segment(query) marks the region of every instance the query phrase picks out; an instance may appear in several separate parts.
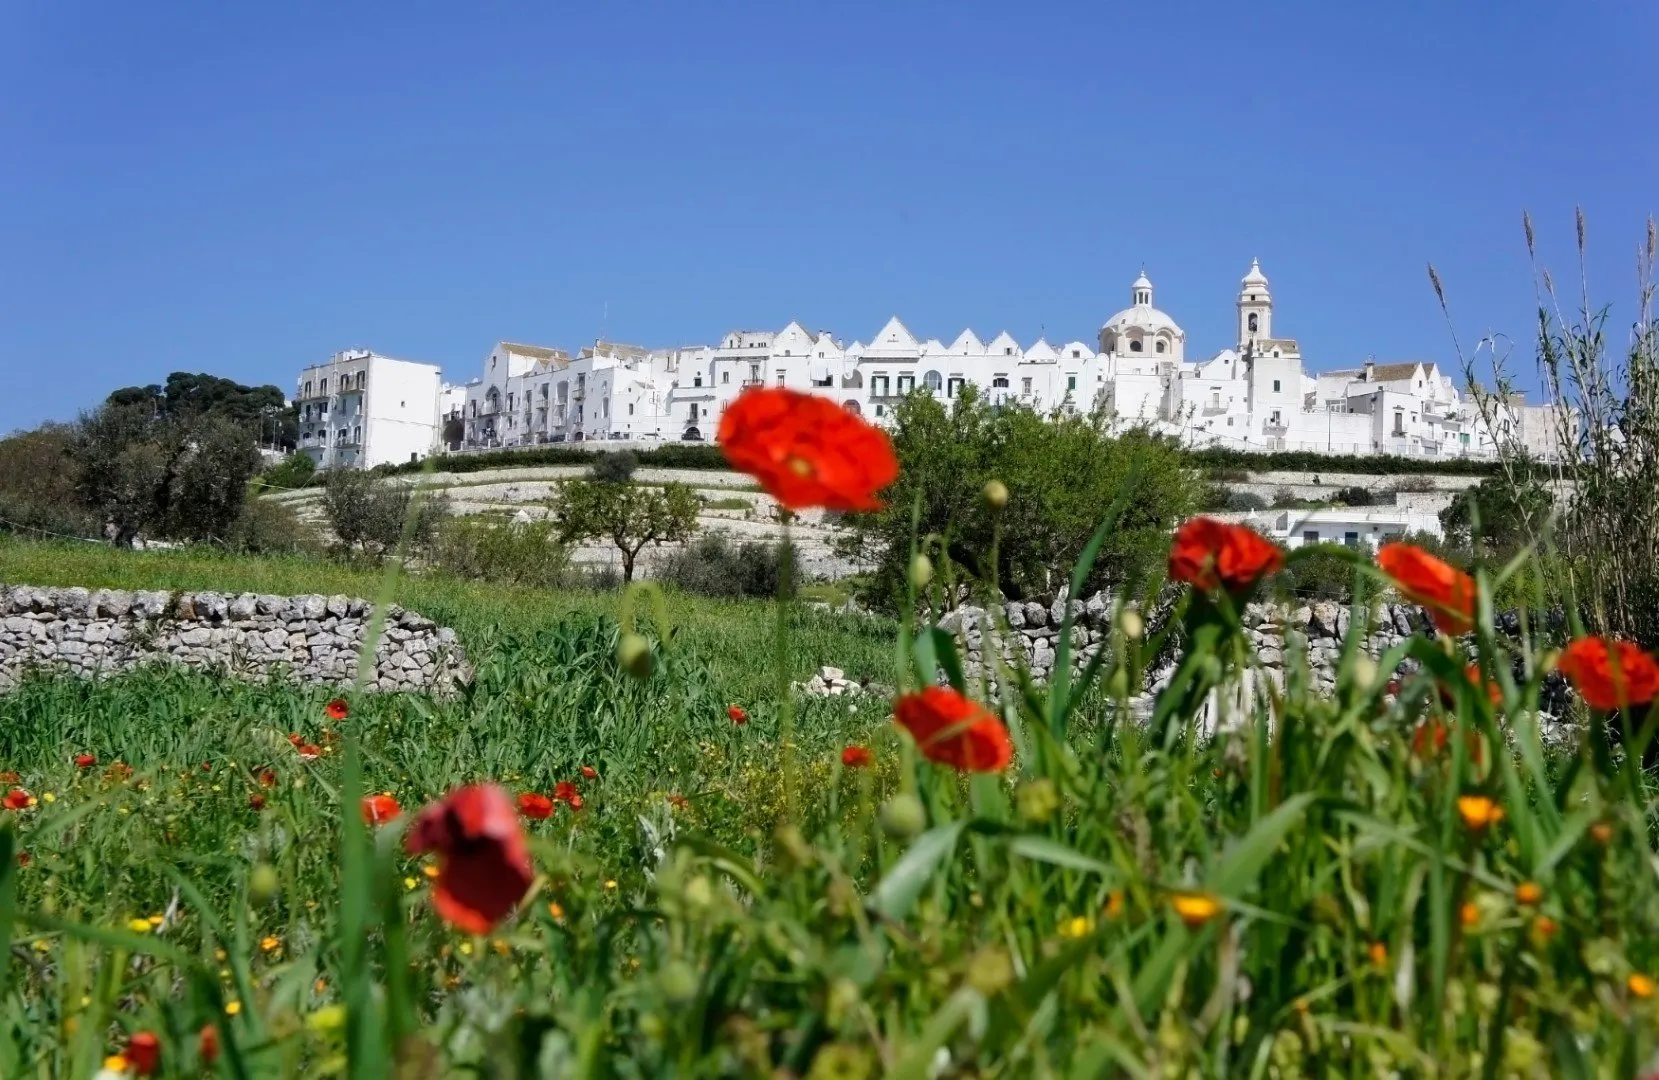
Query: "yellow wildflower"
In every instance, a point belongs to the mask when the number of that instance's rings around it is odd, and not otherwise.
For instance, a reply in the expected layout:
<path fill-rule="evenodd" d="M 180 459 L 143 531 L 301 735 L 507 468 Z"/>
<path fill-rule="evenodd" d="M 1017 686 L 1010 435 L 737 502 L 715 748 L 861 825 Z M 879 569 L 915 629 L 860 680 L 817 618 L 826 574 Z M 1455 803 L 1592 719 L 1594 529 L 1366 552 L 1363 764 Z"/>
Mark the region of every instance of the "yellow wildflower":
<path fill-rule="evenodd" d="M 469 941 L 463 941 L 459 946 L 459 950 L 463 956 L 470 956 L 473 952 L 473 944 Z"/>
<path fill-rule="evenodd" d="M 549 915 L 556 920 L 564 918 L 564 911 L 561 905 L 554 901 L 548 904 Z"/>
<path fill-rule="evenodd" d="M 1640 973 L 1634 973 L 1627 978 L 1627 986 L 1631 995 L 1642 1000 L 1650 998 L 1655 994 L 1656 986 L 1654 979 Z"/>
<path fill-rule="evenodd" d="M 315 1031 L 324 1033 L 338 1030 L 344 1026 L 346 1015 L 344 1007 L 340 1005 L 330 1005 L 322 1007 L 308 1016 L 305 1022 L 307 1027 Z"/>
<path fill-rule="evenodd" d="M 266 952 L 270 952 L 274 951 L 280 947 L 281 943 L 280 939 L 275 936 L 266 936 L 261 940 L 260 945 L 261 949 Z"/>
<path fill-rule="evenodd" d="M 148 917 L 149 924 L 154 927 L 159 927 L 164 923 L 165 919 L 164 915 L 156 914 Z"/>
<path fill-rule="evenodd" d="M 1171 904 L 1179 918 L 1190 928 L 1195 929 L 1205 924 L 1222 910 L 1222 906 L 1218 899 L 1207 893 L 1187 893 L 1175 893 L 1171 898 Z"/>
<path fill-rule="evenodd" d="M 1543 897 L 1543 888 L 1535 882 L 1529 881 L 1523 881 L 1515 887 L 1514 894 L 1517 902 L 1524 905 L 1535 905 L 1540 902 Z"/>
<path fill-rule="evenodd" d="M 152 928 L 148 919 L 140 917 L 130 920 L 128 924 L 128 928 L 135 933 L 148 933 Z"/>
<path fill-rule="evenodd" d="M 418 880 L 411 876 L 406 876 L 404 882 L 406 889 L 411 891 L 418 887 Z"/>
<path fill-rule="evenodd" d="M 1091 923 L 1086 917 L 1078 916 L 1064 921 L 1060 924 L 1059 931 L 1062 937 L 1073 939 L 1080 939 L 1086 936 L 1091 930 Z"/>
<path fill-rule="evenodd" d="M 125 1073 L 129 1068 L 129 1063 L 123 1055 L 117 1054 L 106 1057 L 103 1063 L 104 1070 L 113 1073 Z"/>
<path fill-rule="evenodd" d="M 48 804 L 55 803 L 56 797 L 54 793 L 47 791 L 49 792 L 43 792 L 41 796 L 40 795 L 41 800 Z"/>
<path fill-rule="evenodd" d="M 607 879 L 604 883 L 604 888 L 608 890 L 615 890 L 618 886 L 617 880 L 611 879 Z"/>
<path fill-rule="evenodd" d="M 231 1000 L 225 1004 L 224 1010 L 227 1015 L 234 1016 L 239 1014 L 242 1008 L 241 1003 L 237 1000 Z"/>

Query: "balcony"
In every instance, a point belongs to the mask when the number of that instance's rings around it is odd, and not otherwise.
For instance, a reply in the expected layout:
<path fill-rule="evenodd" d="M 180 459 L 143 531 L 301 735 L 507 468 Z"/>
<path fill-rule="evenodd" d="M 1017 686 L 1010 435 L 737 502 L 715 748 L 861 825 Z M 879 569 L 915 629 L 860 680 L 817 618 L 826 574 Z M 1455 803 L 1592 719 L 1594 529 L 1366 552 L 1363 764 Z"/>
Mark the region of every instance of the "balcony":
<path fill-rule="evenodd" d="M 765 385 L 764 380 L 760 378 L 743 379 L 739 385 L 744 389 L 753 388 L 757 388 Z"/>

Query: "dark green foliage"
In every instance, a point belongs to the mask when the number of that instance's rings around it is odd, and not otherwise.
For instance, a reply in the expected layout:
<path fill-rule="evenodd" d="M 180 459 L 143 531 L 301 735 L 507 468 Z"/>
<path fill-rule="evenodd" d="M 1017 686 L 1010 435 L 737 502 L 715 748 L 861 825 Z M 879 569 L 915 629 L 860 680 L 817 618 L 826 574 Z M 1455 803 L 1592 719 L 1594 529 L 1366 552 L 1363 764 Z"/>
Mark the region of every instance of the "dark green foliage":
<path fill-rule="evenodd" d="M 1457 497 L 1439 516 L 1442 528 L 1449 542 L 1455 547 L 1468 548 L 1477 544 L 1483 557 L 1498 563 L 1503 563 L 1542 534 L 1555 501 L 1543 484 L 1524 474 L 1513 483 L 1503 476 L 1488 477 L 1475 487 Z"/>
<path fill-rule="evenodd" d="M 291 490 L 306 487 L 316 473 L 316 465 L 309 456 L 301 453 L 292 453 L 276 464 L 266 469 L 257 480 L 263 488 L 274 490 Z"/>
<path fill-rule="evenodd" d="M 238 425 L 256 445 L 292 449 L 297 443 L 297 412 L 286 404 L 282 390 L 274 385 L 250 386 L 206 373 L 173 372 L 164 384 L 126 387 L 111 392 L 105 404 L 120 406 L 137 406 L 149 410 L 155 418 L 192 422 L 208 419 L 222 419 Z"/>
<path fill-rule="evenodd" d="M 291 555 L 320 554 L 324 546 L 315 528 L 301 518 L 291 505 L 269 499 L 252 498 L 247 500 L 242 512 L 232 525 L 225 538 L 225 546 L 234 552 L 258 555 Z"/>
<path fill-rule="evenodd" d="M 589 475 L 592 480 L 604 483 L 629 483 L 638 466 L 638 458 L 632 451 L 602 451 L 595 455 L 589 469 Z"/>
<path fill-rule="evenodd" d="M 949 408 L 927 395 L 910 396 L 897 408 L 892 436 L 900 464 L 899 480 L 884 494 L 888 506 L 875 514 L 847 516 L 848 534 L 837 544 L 843 554 L 874 565 L 869 601 L 890 611 L 902 596 L 911 547 L 913 506 L 920 500 L 919 536 L 938 536 L 951 560 L 979 574 L 994 574 L 1009 595 L 1039 595 L 1059 586 L 1131 474 L 1136 478 L 1127 505 L 1108 538 L 1085 585 L 1090 591 L 1112 584 L 1137 581 L 1164 562 L 1172 529 L 1197 508 L 1203 482 L 1172 442 L 1138 430 L 1117 438 L 1104 433 L 1103 417 L 1073 415 L 1045 416 L 1023 407 L 992 408 L 968 387 Z M 989 565 L 994 520 L 982 500 L 983 486 L 991 479 L 1000 479 L 1010 492 L 995 568 Z"/>
<path fill-rule="evenodd" d="M 1369 489 L 1357 486 L 1351 486 L 1338 489 L 1332 497 L 1332 501 L 1339 505 L 1354 507 L 1372 506 L 1377 501 Z"/>
<path fill-rule="evenodd" d="M 584 448 L 581 444 L 561 444 L 518 449 L 506 449 L 479 453 L 451 454 L 442 460 L 443 472 L 464 473 L 504 468 L 562 465 L 591 466 L 598 451 Z M 631 451 L 639 468 L 662 469 L 685 469 L 729 471 L 730 467 L 718 446 L 708 443 L 666 443 L 646 450 Z M 390 475 L 418 472 L 424 467 L 418 463 L 402 463 L 375 470 Z"/>
<path fill-rule="evenodd" d="M 1227 468 L 1251 472 L 1272 471 L 1318 472 L 1338 466 L 1340 472 L 1379 475 L 1398 475 L 1421 474 L 1483 476 L 1496 472 L 1495 462 L 1461 458 L 1427 459 L 1382 455 L 1333 458 L 1329 455 L 1310 451 L 1287 451 L 1267 453 L 1254 453 L 1229 449 L 1207 448 L 1186 453 L 1189 463 L 1195 467 L 1210 469 Z"/>
<path fill-rule="evenodd" d="M 403 539 L 407 519 L 413 510 L 417 516 L 409 526 L 409 544 L 413 551 L 426 549 L 449 512 L 449 500 L 444 494 L 422 494 L 417 509 L 415 488 L 409 484 L 384 480 L 358 470 L 329 470 L 326 476 L 323 504 L 329 523 L 341 545 L 348 551 L 381 558 L 398 548 Z"/>
<path fill-rule="evenodd" d="M 33 430 L 21 431 L 0 439 L 0 532 L 12 532 L 25 536 L 67 536 L 97 538 L 100 520 L 79 503 L 76 485 L 78 470 L 72 454 L 75 438 L 73 426 L 49 424 Z"/>
<path fill-rule="evenodd" d="M 656 575 L 659 581 L 693 594 L 717 597 L 772 597 L 778 594 L 782 562 L 780 545 L 751 541 L 735 544 L 726 534 L 717 532 L 704 535 L 697 542 L 667 556 L 659 566 Z M 791 547 L 792 567 L 789 581 L 798 583 L 800 579 L 799 554 Z"/>

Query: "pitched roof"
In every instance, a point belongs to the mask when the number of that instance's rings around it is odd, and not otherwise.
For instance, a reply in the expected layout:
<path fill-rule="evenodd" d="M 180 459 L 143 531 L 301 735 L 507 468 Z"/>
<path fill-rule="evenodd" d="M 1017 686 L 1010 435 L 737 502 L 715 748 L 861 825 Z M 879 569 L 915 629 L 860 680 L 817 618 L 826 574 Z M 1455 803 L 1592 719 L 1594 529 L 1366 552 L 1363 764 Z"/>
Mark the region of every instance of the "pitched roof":
<path fill-rule="evenodd" d="M 518 355 L 547 360 L 551 360 L 558 357 L 569 358 L 566 350 L 558 348 L 503 341 L 499 343 L 501 348 Z"/>

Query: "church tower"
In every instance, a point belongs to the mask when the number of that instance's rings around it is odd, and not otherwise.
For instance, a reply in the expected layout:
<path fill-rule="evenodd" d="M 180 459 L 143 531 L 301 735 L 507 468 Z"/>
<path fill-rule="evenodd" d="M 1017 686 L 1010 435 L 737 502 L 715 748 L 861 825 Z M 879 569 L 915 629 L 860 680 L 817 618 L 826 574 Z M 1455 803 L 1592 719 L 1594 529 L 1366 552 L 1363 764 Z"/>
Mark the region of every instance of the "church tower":
<path fill-rule="evenodd" d="M 1272 303 L 1267 280 L 1260 270 L 1258 260 L 1253 259 L 1251 268 L 1241 283 L 1241 290 L 1237 301 L 1238 319 L 1238 349 L 1240 353 L 1259 352 L 1259 342 L 1273 337 L 1271 330 Z"/>

